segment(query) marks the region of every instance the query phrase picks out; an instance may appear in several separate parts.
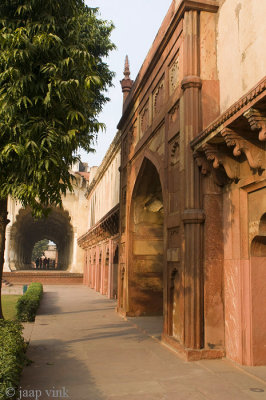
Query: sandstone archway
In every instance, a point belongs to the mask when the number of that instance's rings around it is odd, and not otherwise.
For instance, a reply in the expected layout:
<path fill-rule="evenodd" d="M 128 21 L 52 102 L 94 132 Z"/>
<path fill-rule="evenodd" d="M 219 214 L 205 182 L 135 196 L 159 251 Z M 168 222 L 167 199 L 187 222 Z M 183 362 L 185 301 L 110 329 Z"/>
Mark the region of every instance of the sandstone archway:
<path fill-rule="evenodd" d="M 31 211 L 28 207 L 27 209 L 21 209 L 18 214 L 15 223 L 11 226 L 10 249 L 10 263 L 11 269 L 18 269 L 16 270 L 28 269 L 32 267 L 31 261 L 33 246 L 39 241 L 43 239 L 47 239 L 52 241 L 56 244 L 58 252 L 58 263 L 57 268 L 61 270 L 66 270 L 70 267 L 72 260 L 71 261 L 73 244 L 73 229 L 70 220 L 69 212 L 59 208 L 53 208 L 51 212 L 47 218 L 39 220 L 34 220 L 31 213 Z"/>
<path fill-rule="evenodd" d="M 164 211 L 162 189 L 159 175 L 156 168 L 151 161 L 145 158 L 137 178 L 132 197 L 130 216 L 130 232 L 131 237 L 130 241 L 132 248 L 129 253 L 128 284 L 128 291 L 129 295 L 128 299 L 129 315 L 161 315 L 163 312 L 163 255 L 164 251 L 163 240 Z"/>

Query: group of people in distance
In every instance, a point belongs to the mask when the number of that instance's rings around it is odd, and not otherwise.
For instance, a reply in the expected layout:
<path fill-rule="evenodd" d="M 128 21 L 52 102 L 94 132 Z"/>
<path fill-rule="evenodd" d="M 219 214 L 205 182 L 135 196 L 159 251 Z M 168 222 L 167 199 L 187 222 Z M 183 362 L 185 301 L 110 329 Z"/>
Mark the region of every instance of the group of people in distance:
<path fill-rule="evenodd" d="M 38 257 L 35 261 L 36 269 L 49 269 L 51 267 L 55 268 L 55 260 L 50 260 L 50 258 L 47 258 L 43 256 L 42 257 Z"/>

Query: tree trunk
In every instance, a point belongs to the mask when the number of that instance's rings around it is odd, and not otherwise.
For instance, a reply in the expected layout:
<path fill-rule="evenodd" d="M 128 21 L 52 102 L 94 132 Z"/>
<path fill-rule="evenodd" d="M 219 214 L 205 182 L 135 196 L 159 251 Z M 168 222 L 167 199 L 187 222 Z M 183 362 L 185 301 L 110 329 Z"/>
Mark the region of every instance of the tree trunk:
<path fill-rule="evenodd" d="M 2 306 L 1 297 L 2 281 L 4 262 L 5 240 L 5 237 L 6 227 L 9 221 L 7 218 L 7 198 L 5 199 L 0 199 L 0 319 L 3 319 Z"/>

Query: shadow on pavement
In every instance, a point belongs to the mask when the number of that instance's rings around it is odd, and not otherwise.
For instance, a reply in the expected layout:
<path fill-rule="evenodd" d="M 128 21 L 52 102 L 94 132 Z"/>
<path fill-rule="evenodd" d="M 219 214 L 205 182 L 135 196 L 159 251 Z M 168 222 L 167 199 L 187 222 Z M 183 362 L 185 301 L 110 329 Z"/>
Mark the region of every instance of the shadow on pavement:
<path fill-rule="evenodd" d="M 20 384 L 21 395 L 21 399 L 37 398 L 42 400 L 52 398 L 65 398 L 73 400 L 86 400 L 90 399 L 97 400 L 105 400 L 106 398 L 98 387 L 89 370 L 87 365 L 73 356 L 70 356 L 71 352 L 71 348 L 69 342 L 65 342 L 58 340 L 34 340 L 31 344 L 26 355 L 34 362 L 31 365 L 24 368 Z M 34 390 L 35 397 L 31 396 L 24 396 L 24 394 L 34 394 L 29 390 Z M 36 397 L 37 389 L 41 395 Z"/>

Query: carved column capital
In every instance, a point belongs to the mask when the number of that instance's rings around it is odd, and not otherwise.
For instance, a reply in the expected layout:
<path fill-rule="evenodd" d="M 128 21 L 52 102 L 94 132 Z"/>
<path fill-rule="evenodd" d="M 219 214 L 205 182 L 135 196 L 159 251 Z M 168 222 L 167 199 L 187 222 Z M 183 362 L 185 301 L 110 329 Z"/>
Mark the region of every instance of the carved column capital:
<path fill-rule="evenodd" d="M 205 214 L 203 210 L 201 209 L 186 209 L 182 214 L 182 216 L 181 217 L 184 224 L 200 224 L 204 223 L 205 219 Z"/>
<path fill-rule="evenodd" d="M 200 77 L 195 75 L 189 75 L 184 78 L 181 83 L 181 86 L 184 91 L 189 88 L 196 88 L 200 89 L 202 86 L 202 81 Z"/>
<path fill-rule="evenodd" d="M 264 113 L 263 114 L 260 110 L 253 108 L 251 108 L 243 114 L 244 116 L 248 121 L 250 125 L 252 131 L 254 131 L 258 130 L 259 132 L 259 140 L 264 141 L 266 140 L 266 117 Z"/>

